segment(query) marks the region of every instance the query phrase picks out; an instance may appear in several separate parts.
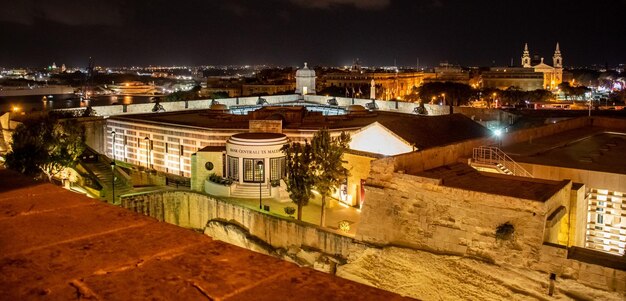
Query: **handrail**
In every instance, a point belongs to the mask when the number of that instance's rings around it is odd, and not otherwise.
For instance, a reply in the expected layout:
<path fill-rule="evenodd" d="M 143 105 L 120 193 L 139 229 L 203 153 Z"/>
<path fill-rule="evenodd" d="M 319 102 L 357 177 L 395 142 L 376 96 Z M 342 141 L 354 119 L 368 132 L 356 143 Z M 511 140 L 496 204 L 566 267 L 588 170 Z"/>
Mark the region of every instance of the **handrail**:
<path fill-rule="evenodd" d="M 533 175 L 517 163 L 513 159 L 500 149 L 496 147 L 488 146 L 481 146 L 473 149 L 473 161 L 478 163 L 495 164 L 500 164 L 517 176 L 529 177 L 533 178 Z"/>
<path fill-rule="evenodd" d="M 115 173 L 119 175 L 125 184 L 132 186 L 132 179 L 130 175 L 123 171 L 120 167 L 116 165 L 115 168 Z M 107 156 L 105 154 L 101 154 L 92 148 L 86 145 L 86 149 L 92 152 L 98 156 L 98 161 L 102 160 L 102 161 L 108 165 L 111 165 L 112 160 Z"/>

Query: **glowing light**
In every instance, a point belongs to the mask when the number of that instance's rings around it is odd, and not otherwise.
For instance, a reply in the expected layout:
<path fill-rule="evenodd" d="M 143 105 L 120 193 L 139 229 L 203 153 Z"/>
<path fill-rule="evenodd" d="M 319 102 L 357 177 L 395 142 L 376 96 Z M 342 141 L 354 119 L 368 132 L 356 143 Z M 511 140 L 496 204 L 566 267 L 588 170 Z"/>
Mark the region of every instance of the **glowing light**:
<path fill-rule="evenodd" d="M 495 131 L 494 129 L 494 134 L 498 137 L 500 137 L 502 134 L 502 130 L 500 129 L 496 129 Z"/>

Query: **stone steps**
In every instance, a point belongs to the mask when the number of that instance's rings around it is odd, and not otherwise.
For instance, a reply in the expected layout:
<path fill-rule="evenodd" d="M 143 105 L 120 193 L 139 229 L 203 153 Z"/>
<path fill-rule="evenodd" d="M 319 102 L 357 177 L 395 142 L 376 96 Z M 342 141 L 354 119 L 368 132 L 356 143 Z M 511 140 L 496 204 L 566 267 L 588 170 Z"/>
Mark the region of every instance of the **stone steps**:
<path fill-rule="evenodd" d="M 259 185 L 249 184 L 251 185 L 237 185 L 233 190 L 232 195 L 233 197 L 248 198 L 259 198 Z M 271 197 L 270 192 L 266 185 L 263 185 L 261 191 L 261 195 L 263 198 L 267 198 Z"/>
<path fill-rule="evenodd" d="M 114 186 L 116 200 L 117 198 L 118 200 L 120 195 L 131 192 L 133 188 L 131 184 L 124 181 L 120 176 L 116 176 L 115 181 L 113 181 L 112 176 L 111 166 L 105 162 L 99 161 L 95 163 L 83 163 L 83 166 L 88 169 L 96 176 L 98 183 L 102 186 L 105 193 L 103 198 L 112 203 L 113 191 L 112 187 Z"/>

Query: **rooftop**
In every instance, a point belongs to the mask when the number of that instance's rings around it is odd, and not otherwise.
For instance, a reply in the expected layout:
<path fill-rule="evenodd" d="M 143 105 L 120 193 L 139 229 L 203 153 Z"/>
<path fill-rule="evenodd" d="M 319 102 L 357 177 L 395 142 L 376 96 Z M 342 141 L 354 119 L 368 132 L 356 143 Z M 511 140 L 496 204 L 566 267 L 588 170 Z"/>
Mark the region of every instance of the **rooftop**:
<path fill-rule="evenodd" d="M 233 135 L 232 137 L 236 138 L 253 140 L 257 140 L 274 139 L 284 138 L 285 136 L 284 134 L 276 133 L 255 132 L 253 133 L 241 133 Z"/>
<path fill-rule="evenodd" d="M 375 111 L 364 114 L 351 114 L 330 116 L 325 116 L 318 112 L 307 111 L 303 108 L 285 108 L 265 107 L 249 115 L 216 114 L 201 110 L 179 112 L 140 114 L 110 117 L 110 120 L 119 120 L 146 123 L 159 123 L 177 126 L 187 126 L 199 128 L 230 130 L 245 130 L 249 128 L 248 121 L 253 118 L 275 118 L 278 113 L 283 117 L 283 130 L 318 130 L 324 128 L 332 130 L 346 130 L 359 129 L 376 122 L 384 126 L 409 143 L 414 144 L 416 148 L 423 149 L 450 144 L 469 139 L 491 136 L 491 131 L 461 114 L 457 114 L 434 116 L 420 116 L 412 114 L 382 111 Z"/>
<path fill-rule="evenodd" d="M 532 178 L 520 177 L 478 171 L 467 164 L 457 163 L 428 170 L 417 174 L 418 176 L 435 179 L 441 179 L 441 185 L 447 187 L 457 188 L 465 190 L 494 194 L 529 200 L 544 202 L 546 201 L 565 186 L 570 181 L 566 180 L 560 181 L 555 181 Z"/>
<path fill-rule="evenodd" d="M 515 144 L 505 148 L 504 151 L 511 155 L 516 161 L 535 164 L 597 171 L 622 174 L 626 174 L 626 165 L 621 163 L 626 156 L 626 134 L 617 132 L 607 131 L 602 128 L 588 128 L 572 130 L 527 142 Z"/>
<path fill-rule="evenodd" d="M 67 191 L 51 184 L 34 182 L 11 171 L 0 169 L 0 283 L 1 299 L 18 300 L 45 298 L 53 300 L 87 299 L 104 300 L 253 300 L 406 300 L 398 295 L 310 269 L 214 240 L 205 235 L 171 225 Z"/>

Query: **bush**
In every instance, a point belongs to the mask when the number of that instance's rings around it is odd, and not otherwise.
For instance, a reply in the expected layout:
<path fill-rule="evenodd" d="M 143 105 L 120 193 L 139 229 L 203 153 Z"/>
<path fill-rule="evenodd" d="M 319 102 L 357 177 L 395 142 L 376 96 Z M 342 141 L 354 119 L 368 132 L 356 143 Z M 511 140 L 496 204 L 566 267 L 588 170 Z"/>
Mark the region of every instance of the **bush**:
<path fill-rule="evenodd" d="M 271 187 L 279 187 L 280 185 L 280 180 L 272 180 L 270 181 Z"/>
<path fill-rule="evenodd" d="M 505 223 L 500 225 L 496 228 L 496 239 L 505 240 L 509 240 L 511 239 L 513 235 L 515 230 L 513 225 L 508 222 Z"/>
<path fill-rule="evenodd" d="M 214 173 L 213 173 L 211 174 L 210 174 L 208 179 L 212 182 L 218 184 L 226 186 L 229 186 L 233 184 L 232 179 L 221 177 Z"/>
<path fill-rule="evenodd" d="M 297 210 L 293 207 L 285 207 L 284 209 L 285 213 L 289 215 L 289 216 L 293 215 L 296 211 Z"/>

